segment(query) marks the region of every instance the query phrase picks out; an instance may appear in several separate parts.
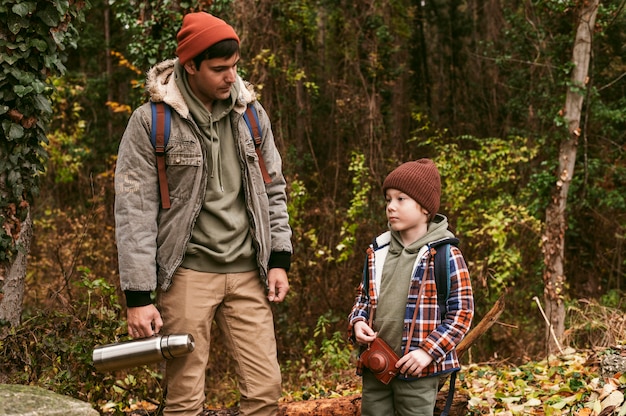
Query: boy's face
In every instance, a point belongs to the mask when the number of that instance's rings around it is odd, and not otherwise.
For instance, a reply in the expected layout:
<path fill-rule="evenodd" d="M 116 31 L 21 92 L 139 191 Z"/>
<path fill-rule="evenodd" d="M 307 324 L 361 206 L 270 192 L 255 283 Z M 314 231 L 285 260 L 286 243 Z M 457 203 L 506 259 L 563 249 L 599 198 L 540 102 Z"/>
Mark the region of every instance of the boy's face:
<path fill-rule="evenodd" d="M 402 236 L 406 245 L 407 241 L 406 236 L 408 237 L 409 243 L 413 242 L 426 233 L 429 213 L 418 203 L 406 194 L 396 189 L 388 189 L 386 192 L 386 216 L 392 230 L 399 232 Z"/>
<path fill-rule="evenodd" d="M 211 111 L 212 110 L 213 102 L 226 99 L 230 97 L 232 85 L 236 82 L 237 66 L 240 58 L 238 52 L 229 58 L 217 58 L 207 59 L 202 62 L 198 69 L 192 59 L 184 65 L 187 74 L 190 87 L 199 100 Z"/>

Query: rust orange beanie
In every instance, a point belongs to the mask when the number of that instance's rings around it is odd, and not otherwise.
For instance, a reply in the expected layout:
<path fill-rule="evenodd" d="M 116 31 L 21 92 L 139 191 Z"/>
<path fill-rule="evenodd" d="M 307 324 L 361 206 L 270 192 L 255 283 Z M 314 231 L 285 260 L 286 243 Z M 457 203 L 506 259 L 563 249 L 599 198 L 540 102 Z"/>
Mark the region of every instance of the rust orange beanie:
<path fill-rule="evenodd" d="M 178 44 L 176 53 L 181 63 L 184 64 L 198 55 L 211 46 L 223 40 L 232 39 L 239 42 L 239 38 L 232 27 L 224 21 L 206 12 L 189 13 L 184 16 L 182 26 L 177 35 L 177 40 Z"/>
<path fill-rule="evenodd" d="M 429 159 L 420 159 L 418 160 L 404 163 L 391 172 L 384 181 L 383 186 L 383 194 L 388 189 L 396 189 L 404 193 L 409 196 L 417 202 L 433 216 L 437 213 L 440 205 L 441 187 L 441 179 L 437 168 L 433 161 Z"/>

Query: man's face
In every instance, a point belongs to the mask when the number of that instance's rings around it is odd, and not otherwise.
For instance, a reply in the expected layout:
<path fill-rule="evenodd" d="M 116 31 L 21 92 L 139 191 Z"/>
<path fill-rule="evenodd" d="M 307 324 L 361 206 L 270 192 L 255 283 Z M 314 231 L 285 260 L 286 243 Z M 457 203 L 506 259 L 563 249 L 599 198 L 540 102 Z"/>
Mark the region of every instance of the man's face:
<path fill-rule="evenodd" d="M 190 87 L 193 92 L 207 107 L 211 112 L 214 101 L 223 100 L 229 98 L 231 87 L 236 80 L 237 65 L 241 56 L 237 53 L 229 58 L 213 58 L 202 61 L 198 69 L 192 60 L 185 64 L 184 66 L 187 73 Z"/>

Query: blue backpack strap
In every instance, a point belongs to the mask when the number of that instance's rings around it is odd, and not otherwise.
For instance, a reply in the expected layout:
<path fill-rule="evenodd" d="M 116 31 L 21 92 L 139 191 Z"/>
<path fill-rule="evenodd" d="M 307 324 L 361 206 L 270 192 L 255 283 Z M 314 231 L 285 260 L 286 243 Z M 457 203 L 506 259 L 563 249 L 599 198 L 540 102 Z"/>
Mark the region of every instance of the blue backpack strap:
<path fill-rule="evenodd" d="M 164 147 L 167 147 L 170 135 L 171 125 L 171 107 L 163 102 L 156 103 L 151 101 L 152 120 L 151 137 L 151 141 L 152 145 L 156 150 L 157 125 L 156 121 L 158 116 L 158 108 L 163 106 L 164 120 Z"/>
<path fill-rule="evenodd" d="M 458 246 L 459 240 L 455 238 L 449 238 L 434 243 L 431 247 L 435 247 L 436 251 L 434 258 L 434 268 L 435 280 L 437 288 L 437 300 L 440 312 L 440 318 L 443 322 L 447 311 L 447 302 L 450 291 L 450 245 Z M 456 379 L 458 370 L 451 372 L 449 383 L 449 388 L 444 408 L 439 416 L 448 416 L 454 398 Z"/>
<path fill-rule="evenodd" d="M 150 140 L 154 148 L 157 161 L 157 168 L 159 188 L 161 199 L 161 205 L 163 209 L 168 209 L 172 206 L 169 195 L 169 191 L 166 173 L 165 149 L 169 140 L 171 124 L 171 107 L 163 102 L 151 102 L 152 124 Z"/>
<path fill-rule="evenodd" d="M 452 404 L 455 391 L 455 387 L 457 374 L 458 370 L 454 370 L 451 375 L 449 382 L 449 389 L 444 408 L 440 414 L 440 416 L 448 416 Z"/>
<path fill-rule="evenodd" d="M 262 137 L 258 115 L 253 103 L 249 103 L 246 110 L 243 115 L 243 117 L 249 129 L 255 145 L 255 152 L 257 153 L 259 165 L 265 184 L 271 183 L 271 179 L 268 173 L 262 154 L 260 147 L 262 142 Z"/>
<path fill-rule="evenodd" d="M 436 253 L 434 257 L 434 274 L 437 290 L 437 302 L 439 307 L 441 320 L 443 320 L 447 311 L 447 307 L 446 305 L 450 291 L 450 265 L 449 261 L 450 257 L 450 245 L 458 246 L 459 240 L 455 238 L 451 238 L 432 243 L 431 248 L 436 248 Z"/>

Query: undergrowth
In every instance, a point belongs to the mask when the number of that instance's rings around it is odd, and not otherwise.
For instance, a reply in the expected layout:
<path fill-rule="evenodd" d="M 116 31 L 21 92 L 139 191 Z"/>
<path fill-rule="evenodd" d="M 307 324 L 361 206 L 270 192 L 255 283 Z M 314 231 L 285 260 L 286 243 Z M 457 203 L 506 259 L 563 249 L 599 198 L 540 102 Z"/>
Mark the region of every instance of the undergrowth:
<path fill-rule="evenodd" d="M 93 368 L 91 355 L 94 346 L 124 340 L 126 335 L 115 288 L 100 279 L 90 278 L 88 270 L 83 270 L 82 289 L 89 294 L 71 313 L 43 311 L 30 314 L 19 327 L 8 330 L 0 342 L 0 383 L 36 385 L 89 402 L 103 414 L 121 416 L 139 408 L 156 415 L 163 402 L 162 374 L 157 365 L 147 366 L 105 374 L 100 373 Z M 516 366 L 504 362 L 485 364 L 473 363 L 465 366 L 458 383 L 458 392 L 470 398 L 469 413 L 520 410 L 536 409 L 547 404 L 552 414 L 563 414 L 555 411 L 556 407 L 565 406 L 572 411 L 585 408 L 585 403 L 593 401 L 606 382 L 597 376 L 597 365 L 590 366 L 588 356 L 570 349 L 562 357 Z M 361 393 L 361 383 L 355 372 L 356 349 L 347 341 L 346 333 L 327 331 L 333 326 L 329 316 L 319 316 L 312 339 L 303 346 L 300 358 L 282 362 L 283 386 L 283 402 L 329 398 Z M 570 336 L 592 351 L 611 351 L 608 345 L 590 345 L 590 334 L 595 334 L 595 340 L 624 339 L 623 325 L 607 325 L 602 329 L 613 333 L 598 338 L 593 322 L 623 319 L 623 312 L 586 301 L 570 307 L 571 321 Z M 234 371 L 228 366 L 207 373 L 207 408 L 223 409 L 236 407 L 239 399 Z M 618 376 L 614 384 L 623 389 L 626 378 Z M 579 314 L 582 309 L 589 319 L 584 327 Z M 226 351 L 217 350 L 218 357 Z"/>

